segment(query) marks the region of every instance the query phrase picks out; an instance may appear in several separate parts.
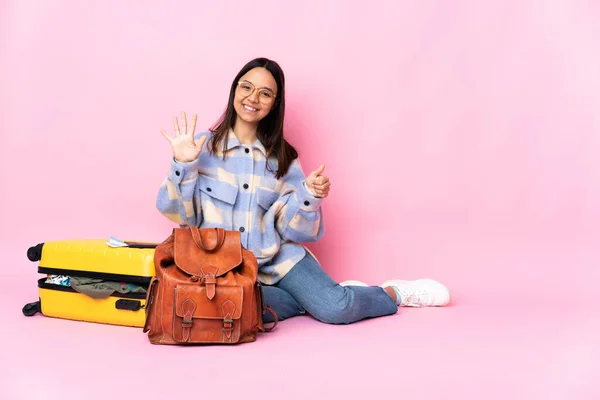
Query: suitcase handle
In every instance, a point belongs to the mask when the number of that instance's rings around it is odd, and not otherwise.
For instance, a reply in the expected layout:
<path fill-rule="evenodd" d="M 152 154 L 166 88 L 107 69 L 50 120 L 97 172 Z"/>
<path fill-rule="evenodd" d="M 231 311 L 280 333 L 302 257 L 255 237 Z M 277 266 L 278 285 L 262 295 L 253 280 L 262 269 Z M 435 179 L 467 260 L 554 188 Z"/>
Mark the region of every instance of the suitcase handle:
<path fill-rule="evenodd" d="M 139 242 L 125 241 L 129 248 L 136 248 L 143 249 L 148 248 L 153 249 L 151 248 L 156 248 L 158 244 L 156 243 L 149 243 Z"/>
<path fill-rule="evenodd" d="M 120 299 L 115 302 L 115 308 L 120 310 L 124 310 L 137 311 L 141 309 L 141 302 L 137 300 Z"/>

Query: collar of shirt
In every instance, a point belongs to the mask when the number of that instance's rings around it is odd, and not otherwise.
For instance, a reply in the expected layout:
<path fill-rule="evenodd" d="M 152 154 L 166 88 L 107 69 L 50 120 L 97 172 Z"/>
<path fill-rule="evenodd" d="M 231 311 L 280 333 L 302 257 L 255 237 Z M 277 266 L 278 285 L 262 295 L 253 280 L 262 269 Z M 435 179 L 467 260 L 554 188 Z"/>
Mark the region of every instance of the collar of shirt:
<path fill-rule="evenodd" d="M 231 128 L 229 132 L 227 143 L 227 147 L 226 147 L 225 151 L 228 151 L 232 149 L 242 145 L 240 141 L 235 134 Z M 266 158 L 266 150 L 261 141 L 257 138 L 255 142 L 250 147 L 255 148 L 261 151 Z"/>

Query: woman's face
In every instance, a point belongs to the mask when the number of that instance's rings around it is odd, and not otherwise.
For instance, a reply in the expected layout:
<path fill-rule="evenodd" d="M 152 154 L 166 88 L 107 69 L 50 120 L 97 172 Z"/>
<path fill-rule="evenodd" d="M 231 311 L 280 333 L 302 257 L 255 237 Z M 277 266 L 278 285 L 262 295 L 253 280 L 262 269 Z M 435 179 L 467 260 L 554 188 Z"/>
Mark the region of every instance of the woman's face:
<path fill-rule="evenodd" d="M 238 118 L 248 123 L 256 124 L 269 114 L 274 104 L 278 89 L 275 80 L 269 71 L 264 68 L 258 67 L 249 71 L 239 79 L 233 103 Z"/>

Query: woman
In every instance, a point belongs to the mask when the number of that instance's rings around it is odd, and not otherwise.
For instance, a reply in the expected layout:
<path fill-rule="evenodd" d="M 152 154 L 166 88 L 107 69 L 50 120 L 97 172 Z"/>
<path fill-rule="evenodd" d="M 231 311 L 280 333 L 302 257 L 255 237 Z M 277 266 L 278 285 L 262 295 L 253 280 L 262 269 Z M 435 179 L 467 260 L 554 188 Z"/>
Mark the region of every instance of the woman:
<path fill-rule="evenodd" d="M 395 314 L 400 306 L 442 306 L 449 302 L 449 292 L 444 286 L 433 280 L 402 281 L 396 280 L 387 281 L 380 286 L 368 286 L 362 282 L 350 281 L 338 284 L 327 275 L 312 254 L 300 243 L 318 241 L 323 235 L 325 229 L 321 206 L 331 189 L 331 183 L 322 165 L 305 177 L 296 150 L 284 139 L 285 85 L 284 74 L 277 62 L 264 58 L 257 58 L 244 66 L 232 82 L 227 108 L 220 120 L 209 132 L 194 135 L 197 114 L 188 126 L 185 113 L 181 113 L 181 121 L 173 118 L 174 138 L 162 129 L 163 136 L 170 142 L 173 152 L 170 173 L 161 186 L 156 204 L 161 213 L 181 226 L 216 227 L 240 231 L 242 245 L 257 257 L 259 268 L 259 279 L 263 284 L 265 302 L 275 310 L 281 320 L 306 313 L 325 323 L 348 324 L 367 318 Z M 268 312 L 264 322 L 273 322 Z"/>

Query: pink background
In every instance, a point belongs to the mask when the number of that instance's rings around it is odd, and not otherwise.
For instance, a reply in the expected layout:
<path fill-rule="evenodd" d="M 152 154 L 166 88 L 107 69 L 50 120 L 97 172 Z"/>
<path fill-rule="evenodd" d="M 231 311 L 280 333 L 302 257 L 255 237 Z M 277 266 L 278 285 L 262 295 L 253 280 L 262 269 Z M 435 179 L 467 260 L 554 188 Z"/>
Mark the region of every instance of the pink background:
<path fill-rule="evenodd" d="M 28 246 L 47 240 L 115 236 L 125 239 L 162 241 L 174 226 L 154 208 L 157 191 L 169 168 L 170 148 L 159 129 L 172 130 L 171 117 L 179 112 L 198 113 L 199 130 L 207 129 L 223 112 L 231 80 L 246 61 L 258 56 L 272 57 L 282 65 L 287 79 L 287 137 L 299 150 L 306 175 L 323 162 L 333 188 L 324 205 L 327 234 L 321 242 L 310 246 L 334 279 L 360 279 L 375 285 L 388 278 L 435 277 L 452 289 L 454 308 L 402 311 L 407 317 L 372 321 L 341 329 L 300 320 L 284 323 L 269 343 L 251 347 L 266 352 L 313 337 L 318 349 L 333 349 L 322 337 L 341 344 L 332 363 L 344 365 L 361 359 L 348 356 L 361 334 L 372 335 L 378 351 L 364 353 L 369 365 L 381 363 L 386 384 L 372 379 L 368 391 L 396 390 L 396 395 L 455 393 L 458 398 L 491 398 L 489 392 L 513 393 L 587 399 L 599 388 L 590 381 L 600 352 L 592 331 L 600 332 L 600 317 L 594 306 L 598 301 L 600 217 L 600 5 L 590 1 L 493 1 L 431 2 L 263 1 L 244 2 L 72 1 L 30 2 L 0 1 L 0 189 L 0 246 L 5 259 L 0 272 L 8 284 L 1 296 L 7 307 L 3 343 L 18 336 L 22 344 L 53 339 L 86 346 L 86 339 L 64 338 L 65 331 L 114 339 L 119 358 L 131 348 L 180 361 L 181 350 L 149 348 L 141 334 L 116 328 L 20 316 L 20 307 L 37 296 L 35 267 L 24 257 Z M 289 375 L 268 365 L 279 353 L 267 354 L 264 366 L 277 382 L 320 384 L 322 394 L 339 395 L 340 385 L 360 394 L 352 377 L 358 368 L 325 378 L 313 371 L 331 372 L 314 354 L 311 362 L 288 364 Z M 20 393 L 29 381 L 16 378 L 36 364 L 52 368 L 55 357 L 11 346 L 20 368 L 4 366 L 10 398 L 41 398 Z M 423 384 L 404 385 L 404 393 L 393 385 L 399 375 Z M 235 357 L 236 352 L 211 348 L 214 357 Z M 69 374 L 79 378 L 90 375 L 71 364 Z M 307 353 L 297 348 L 286 353 L 291 359 Z M 450 371 L 451 375 L 433 386 L 429 381 Z M 437 337 L 449 338 L 447 345 L 432 346 Z M 481 349 L 497 349 L 481 359 Z M 268 391 L 270 377 L 258 386 Z M 94 343 L 95 354 L 103 354 L 99 343 Z M 288 397 L 275 383 L 280 397 Z"/>

